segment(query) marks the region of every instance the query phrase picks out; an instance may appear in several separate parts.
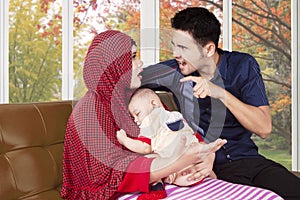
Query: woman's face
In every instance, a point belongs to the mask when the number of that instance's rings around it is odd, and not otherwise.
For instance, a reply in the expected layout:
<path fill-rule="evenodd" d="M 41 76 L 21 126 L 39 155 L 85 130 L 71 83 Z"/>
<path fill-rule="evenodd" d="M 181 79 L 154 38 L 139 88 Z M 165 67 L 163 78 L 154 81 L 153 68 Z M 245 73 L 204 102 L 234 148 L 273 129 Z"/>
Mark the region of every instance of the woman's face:
<path fill-rule="evenodd" d="M 132 47 L 132 74 L 130 88 L 134 89 L 139 87 L 141 86 L 141 82 L 142 76 L 139 74 L 141 73 L 143 69 L 142 70 L 143 62 L 138 58 L 137 57 L 137 48 L 134 44 Z"/>

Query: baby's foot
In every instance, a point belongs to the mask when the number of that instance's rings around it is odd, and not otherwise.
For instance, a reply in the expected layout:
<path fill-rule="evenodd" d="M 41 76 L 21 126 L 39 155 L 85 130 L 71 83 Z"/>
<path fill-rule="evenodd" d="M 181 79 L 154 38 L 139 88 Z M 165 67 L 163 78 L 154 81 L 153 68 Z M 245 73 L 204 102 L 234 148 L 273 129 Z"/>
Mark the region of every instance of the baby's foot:
<path fill-rule="evenodd" d="M 202 147 L 201 145 L 201 152 L 204 153 L 213 153 L 220 149 L 223 145 L 227 143 L 227 140 L 225 139 L 219 139 L 221 138 L 218 139 L 213 142 L 207 144 L 205 143 L 201 143 Z"/>

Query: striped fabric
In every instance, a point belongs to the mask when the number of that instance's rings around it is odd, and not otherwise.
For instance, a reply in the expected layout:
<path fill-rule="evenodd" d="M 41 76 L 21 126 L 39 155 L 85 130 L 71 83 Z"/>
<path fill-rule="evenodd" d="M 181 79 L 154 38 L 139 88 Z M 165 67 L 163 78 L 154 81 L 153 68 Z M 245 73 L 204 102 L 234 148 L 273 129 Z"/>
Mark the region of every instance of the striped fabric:
<path fill-rule="evenodd" d="M 192 187 L 180 187 L 173 185 L 166 185 L 167 196 L 168 197 L 164 199 L 173 200 L 283 200 L 280 196 L 273 192 L 269 190 L 238 184 L 229 183 L 225 181 L 217 179 L 206 178 L 201 184 L 196 185 Z M 118 200 L 132 200 L 136 199 L 139 194 L 128 194 L 119 198 Z"/>

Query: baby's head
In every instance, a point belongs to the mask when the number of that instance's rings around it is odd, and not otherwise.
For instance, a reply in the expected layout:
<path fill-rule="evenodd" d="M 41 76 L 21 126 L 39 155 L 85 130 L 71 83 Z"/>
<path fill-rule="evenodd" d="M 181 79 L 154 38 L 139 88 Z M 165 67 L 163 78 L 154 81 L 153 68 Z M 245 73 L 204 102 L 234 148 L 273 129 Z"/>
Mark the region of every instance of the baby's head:
<path fill-rule="evenodd" d="M 154 108 L 158 107 L 163 106 L 163 105 L 159 97 L 153 90 L 146 88 L 142 88 L 135 91 L 130 100 L 128 107 L 130 113 L 134 118 L 135 123 L 139 126 L 140 126 L 145 117 L 151 113 Z"/>

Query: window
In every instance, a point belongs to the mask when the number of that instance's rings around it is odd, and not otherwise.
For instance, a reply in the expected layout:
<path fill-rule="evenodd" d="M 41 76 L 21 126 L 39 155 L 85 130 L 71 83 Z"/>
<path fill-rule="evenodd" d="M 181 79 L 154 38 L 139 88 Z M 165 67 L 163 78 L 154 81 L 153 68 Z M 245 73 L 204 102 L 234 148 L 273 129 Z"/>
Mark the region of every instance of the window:
<path fill-rule="evenodd" d="M 50 1 L 9 1 L 9 88 L 9 103 L 29 102 L 46 101 L 61 100 L 61 79 L 62 52 L 61 21 L 61 5 L 59 1 L 55 1 L 51 4 Z"/>
<path fill-rule="evenodd" d="M 74 26 L 73 50 L 74 58 L 73 56 L 74 74 L 74 99 L 78 99 L 82 97 L 86 91 L 86 88 L 83 81 L 82 77 L 82 73 L 84 62 L 84 58 L 86 54 L 88 48 L 92 40 L 96 34 L 102 31 L 109 29 L 114 29 L 119 30 L 125 32 L 133 38 L 139 45 L 140 22 L 139 17 L 140 19 L 140 5 L 139 1 L 132 0 L 130 1 L 121 0 L 117 1 L 111 1 L 107 0 L 101 1 L 90 1 L 74 0 L 73 6 Z"/>
<path fill-rule="evenodd" d="M 273 129 L 271 134 L 267 139 L 262 140 L 256 136 L 252 137 L 259 147 L 260 152 L 267 157 L 271 158 L 283 164 L 289 169 L 291 169 L 291 77 L 291 1 L 264 1 L 256 0 L 250 1 L 234 0 L 232 10 L 233 11 L 232 18 L 233 22 L 232 35 L 232 42 L 233 50 L 242 51 L 250 54 L 254 56 L 260 65 L 266 88 L 269 100 L 273 124 Z"/>

